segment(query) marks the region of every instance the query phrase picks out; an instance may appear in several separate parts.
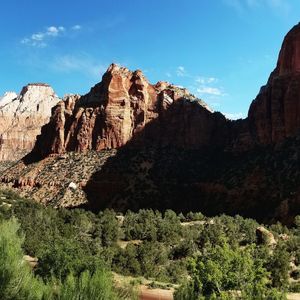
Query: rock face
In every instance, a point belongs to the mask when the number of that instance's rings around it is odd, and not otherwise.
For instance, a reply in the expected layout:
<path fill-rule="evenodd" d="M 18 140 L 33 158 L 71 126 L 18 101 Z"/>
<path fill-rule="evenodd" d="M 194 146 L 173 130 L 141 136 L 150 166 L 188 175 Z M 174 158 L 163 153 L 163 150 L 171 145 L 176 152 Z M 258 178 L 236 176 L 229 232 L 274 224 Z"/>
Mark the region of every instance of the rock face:
<path fill-rule="evenodd" d="M 87 96 L 73 96 L 67 97 L 54 108 L 50 122 L 42 130 L 42 134 L 38 139 L 35 152 L 44 156 L 53 153 L 61 154 L 66 151 L 73 151 L 84 152 L 92 149 L 98 151 L 105 149 L 119 148 L 134 140 L 144 145 L 148 143 L 160 145 L 172 145 L 183 147 L 223 146 L 229 138 L 229 122 L 222 114 L 211 112 L 203 102 L 192 95 L 185 89 L 174 86 L 166 82 L 159 82 L 152 86 L 139 70 L 132 72 L 125 68 L 112 64 L 104 75 L 102 81 L 91 89 Z"/>
<path fill-rule="evenodd" d="M 47 204 L 72 207 L 82 205 L 97 210 L 109 207 L 122 211 L 144 208 L 166 209 L 171 208 L 178 211 L 202 211 L 213 216 L 218 213 L 239 214 L 268 221 L 278 219 L 290 225 L 294 216 L 300 213 L 300 133 L 300 23 L 289 32 L 284 40 L 277 64 L 268 81 L 251 105 L 246 120 L 229 121 L 220 113 L 212 112 L 201 100 L 197 99 L 186 90 L 164 82 L 151 85 L 139 70 L 132 72 L 125 68 L 112 64 L 104 75 L 101 82 L 94 86 L 89 93 L 83 96 L 75 95 L 67 96 L 53 107 L 50 121 L 43 127 L 32 152 L 17 164 L 4 171 L 1 178 L 2 182 L 22 189 L 25 194 Z M 27 144 L 27 135 L 19 135 L 10 125 L 11 135 L 6 137 L 7 145 L 14 147 L 16 141 L 22 140 L 26 149 L 31 148 L 34 138 Z M 22 101 L 18 100 L 4 100 L 10 105 L 23 116 Z M 29 119 L 18 117 L 23 122 L 17 128 L 30 132 Z M 32 111 L 36 114 L 41 108 L 34 106 Z M 8 122 L 3 121 L 2 127 Z"/>
<path fill-rule="evenodd" d="M 259 226 L 258 228 L 257 226 L 256 232 L 257 240 L 258 244 L 262 244 L 266 245 L 270 247 L 272 247 L 276 246 L 277 243 L 272 232 L 271 232 L 264 227 L 263 226 Z"/>
<path fill-rule="evenodd" d="M 257 143 L 264 144 L 277 143 L 282 141 L 287 137 L 293 136 L 299 132 L 300 126 L 300 22 L 287 35 L 284 40 L 279 56 L 277 65 L 275 69 L 271 74 L 266 86 L 262 87 L 260 93 L 250 106 L 248 117 L 251 131 L 253 137 Z"/>
<path fill-rule="evenodd" d="M 36 136 L 40 133 L 41 127 L 48 122 L 51 114 L 51 109 L 59 100 L 51 87 L 45 84 L 29 84 L 22 89 L 20 95 L 13 93 L 6 93 L 0 100 L 0 160 L 15 160 L 19 159 L 27 153 L 32 150 L 36 140 Z"/>
<path fill-rule="evenodd" d="M 285 37 L 275 70 L 271 74 L 267 84 L 261 88 L 260 92 L 251 105 L 246 120 L 230 121 L 220 114 L 211 112 L 205 104 L 185 90 L 163 81 L 151 86 L 140 70 L 132 72 L 125 68 L 112 64 L 104 75 L 102 81 L 91 89 L 88 95 L 68 97 L 54 108 L 50 123 L 45 127 L 36 147 L 36 153 L 46 156 L 51 153 L 62 153 L 66 151 L 75 151 L 82 152 L 92 149 L 99 151 L 104 149 L 119 148 L 133 140 L 139 140 L 144 144 L 148 142 L 160 145 L 170 145 L 188 148 L 221 147 L 231 150 L 249 150 L 255 145 L 275 144 L 298 133 L 300 126 L 300 22 Z"/>

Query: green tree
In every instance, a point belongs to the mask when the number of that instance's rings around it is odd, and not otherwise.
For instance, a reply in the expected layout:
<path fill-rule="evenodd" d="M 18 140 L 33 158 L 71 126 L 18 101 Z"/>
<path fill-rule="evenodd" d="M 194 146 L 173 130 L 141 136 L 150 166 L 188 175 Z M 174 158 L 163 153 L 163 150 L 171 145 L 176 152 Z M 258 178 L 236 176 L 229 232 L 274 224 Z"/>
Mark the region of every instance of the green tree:
<path fill-rule="evenodd" d="M 19 234 L 20 225 L 15 218 L 11 219 L 0 223 L 0 299 L 7 300 L 29 299 L 30 300 L 41 299 L 46 293 L 46 286 L 38 279 L 34 277 L 29 265 L 24 260 L 21 246 L 25 238 Z"/>
<path fill-rule="evenodd" d="M 187 300 L 200 299 L 233 299 L 232 291 L 240 291 L 243 299 L 268 299 L 270 292 L 273 295 L 271 299 L 284 299 L 281 293 L 268 288 L 269 281 L 267 272 L 263 267 L 261 262 L 253 260 L 252 253 L 253 251 L 252 246 L 244 249 L 230 247 L 226 242 L 222 245 L 218 245 L 207 250 L 200 256 L 191 260 L 190 268 L 191 280 L 180 288 L 175 294 L 175 299 Z M 274 294 L 279 296 L 277 298 L 273 298 Z"/>
<path fill-rule="evenodd" d="M 107 209 L 104 211 L 99 213 L 99 228 L 98 228 L 101 240 L 102 240 L 102 245 L 107 247 L 108 246 L 112 246 L 122 235 L 122 233 L 120 229 L 119 223 L 116 217 L 116 213 L 112 210 Z"/>
<path fill-rule="evenodd" d="M 103 269 L 97 269 L 94 274 L 91 275 L 89 271 L 85 271 L 78 277 L 73 275 L 72 273 L 68 275 L 65 281 L 59 287 L 58 292 L 55 298 L 58 300 L 68 300 L 72 299 L 77 300 L 81 299 L 86 300 L 104 300 L 111 299 L 109 300 L 119 299 L 113 287 L 112 282 L 112 277 Z"/>
<path fill-rule="evenodd" d="M 290 255 L 283 246 L 279 245 L 275 248 L 275 249 L 272 256 L 270 257 L 270 261 L 268 265 L 268 268 L 271 274 L 272 281 L 272 285 L 275 287 L 283 289 L 287 289 L 289 282 L 289 272 L 290 268 L 289 264 L 290 260 Z"/>

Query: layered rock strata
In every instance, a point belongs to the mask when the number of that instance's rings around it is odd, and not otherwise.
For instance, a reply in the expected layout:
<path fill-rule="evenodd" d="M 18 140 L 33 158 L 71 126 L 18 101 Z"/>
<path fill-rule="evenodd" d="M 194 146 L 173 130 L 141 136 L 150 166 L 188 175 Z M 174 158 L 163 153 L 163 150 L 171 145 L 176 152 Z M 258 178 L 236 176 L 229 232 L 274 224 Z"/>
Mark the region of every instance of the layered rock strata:
<path fill-rule="evenodd" d="M 51 109 L 59 100 L 51 87 L 45 84 L 29 84 L 23 88 L 20 94 L 18 95 L 14 93 L 6 93 L 0 100 L 0 161 L 18 160 L 27 153 L 31 151 L 36 141 L 36 137 L 41 131 L 41 127 L 48 122 L 51 114 Z"/>
<path fill-rule="evenodd" d="M 154 143 L 161 146 L 166 146 L 170 145 L 193 148 L 213 146 L 223 146 L 227 141 L 230 135 L 229 130 L 229 121 L 219 113 L 214 113 L 209 110 L 206 104 L 192 95 L 185 89 L 177 87 L 166 82 L 159 82 L 154 85 L 150 84 L 140 70 L 132 72 L 125 68 L 112 64 L 104 75 L 102 81 L 93 87 L 86 96 L 71 96 L 60 102 L 54 107 L 50 122 L 43 128 L 35 149 L 35 153 L 45 156 L 54 153 L 60 154 L 69 151 L 84 152 L 88 150 L 100 151 L 106 149 L 119 148 L 135 140 L 139 144 Z"/>

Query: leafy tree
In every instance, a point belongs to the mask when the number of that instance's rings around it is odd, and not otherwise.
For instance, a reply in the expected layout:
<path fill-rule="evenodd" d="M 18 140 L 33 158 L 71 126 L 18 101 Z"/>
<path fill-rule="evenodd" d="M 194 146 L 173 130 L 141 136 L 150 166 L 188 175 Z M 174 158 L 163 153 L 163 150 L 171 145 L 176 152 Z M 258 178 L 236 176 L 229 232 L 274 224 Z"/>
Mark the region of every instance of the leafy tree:
<path fill-rule="evenodd" d="M 270 271 L 272 280 L 272 285 L 275 287 L 283 289 L 287 289 L 289 281 L 289 272 L 290 268 L 289 264 L 290 260 L 290 255 L 286 250 L 284 246 L 278 245 L 275 249 L 273 253 L 270 258 L 270 261 L 268 265 L 268 270 Z"/>
<path fill-rule="evenodd" d="M 104 265 L 102 261 L 98 255 L 94 255 L 80 243 L 72 239 L 69 239 L 58 237 L 56 241 L 48 245 L 47 249 L 45 249 L 39 257 L 39 263 L 36 272 L 41 276 L 45 278 L 53 276 L 60 278 L 65 278 L 69 273 L 73 273 L 76 276 L 85 270 L 95 271 L 96 268 Z"/>
<path fill-rule="evenodd" d="M 33 276 L 29 265 L 24 260 L 21 246 L 25 238 L 19 234 L 20 225 L 14 217 L 13 219 L 6 221 L 2 221 L 0 224 L 0 299 L 7 300 L 29 299 L 30 300 L 41 299 L 46 293 L 46 287 L 43 282 Z"/>
<path fill-rule="evenodd" d="M 93 275 L 88 271 L 83 272 L 79 277 L 73 275 L 72 273 L 68 275 L 65 281 L 59 286 L 59 290 L 54 299 L 61 300 L 79 299 L 88 300 L 104 300 L 111 299 L 109 300 L 119 299 L 113 287 L 112 282 L 112 277 L 103 269 L 97 269 Z"/>
<path fill-rule="evenodd" d="M 125 237 L 126 240 L 131 240 L 135 239 L 151 241 L 157 241 L 157 230 L 158 224 L 161 219 L 161 214 L 152 210 L 148 209 L 142 209 L 137 213 L 135 214 L 130 211 L 126 213 L 123 225 Z"/>
<path fill-rule="evenodd" d="M 282 295 L 278 292 L 268 288 L 269 281 L 267 272 L 263 267 L 260 261 L 254 261 L 252 256 L 253 248 L 246 248 L 242 250 L 239 248 L 232 249 L 226 242 L 222 246 L 218 245 L 209 249 L 195 259 L 192 259 L 190 267 L 191 279 L 188 283 L 182 286 L 175 294 L 175 299 L 189 300 L 198 299 L 233 299 L 232 291 L 240 291 L 243 299 L 268 299 L 270 293 L 278 295 L 279 298 L 269 298 L 272 299 L 281 299 Z"/>
<path fill-rule="evenodd" d="M 168 258 L 166 249 L 163 244 L 156 242 L 144 242 L 144 243 L 138 246 L 138 258 L 140 262 L 142 275 L 143 273 L 146 278 L 153 277 L 157 277 L 159 278 L 164 272 L 164 270 L 163 265 L 167 262 L 167 258 Z"/>
<path fill-rule="evenodd" d="M 129 275 L 142 275 L 141 269 L 140 267 L 140 263 L 138 259 L 137 246 L 133 245 L 131 243 L 127 245 L 125 249 L 120 249 L 113 259 L 114 270 L 115 268 L 116 272 L 118 272 L 122 274 Z"/>
<path fill-rule="evenodd" d="M 104 211 L 99 213 L 99 226 L 98 228 L 102 242 L 103 247 L 104 246 L 111 246 L 120 238 L 122 234 L 120 228 L 119 223 L 116 217 L 116 213 L 112 210 L 107 209 Z"/>
<path fill-rule="evenodd" d="M 182 228 L 179 217 L 177 216 L 175 212 L 171 210 L 167 210 L 164 215 L 164 218 L 159 222 L 158 235 L 158 241 L 163 242 L 169 244 L 176 244 L 180 239 L 181 234 L 182 232 Z"/>

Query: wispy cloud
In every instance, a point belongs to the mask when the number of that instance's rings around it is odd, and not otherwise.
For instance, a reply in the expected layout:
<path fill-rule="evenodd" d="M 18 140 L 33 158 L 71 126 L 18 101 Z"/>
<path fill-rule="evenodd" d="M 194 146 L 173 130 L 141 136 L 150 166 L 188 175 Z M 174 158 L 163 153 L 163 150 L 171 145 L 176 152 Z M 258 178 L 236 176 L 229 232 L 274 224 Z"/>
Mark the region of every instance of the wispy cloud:
<path fill-rule="evenodd" d="M 197 77 L 195 81 L 200 84 L 208 84 L 217 83 L 218 81 L 218 79 L 213 77 Z"/>
<path fill-rule="evenodd" d="M 239 119 L 244 118 L 246 117 L 244 113 L 240 112 L 236 113 L 223 113 L 226 117 L 226 118 L 230 119 L 235 120 Z"/>
<path fill-rule="evenodd" d="M 169 72 L 166 72 L 165 75 L 169 78 L 173 77 L 171 76 L 173 75 Z"/>
<path fill-rule="evenodd" d="M 278 11 L 282 14 L 286 14 L 289 13 L 290 9 L 291 9 L 289 1 L 285 0 L 223 0 L 223 4 L 224 3 L 229 6 L 236 10 L 239 13 L 243 13 L 250 9 L 256 9 L 266 7 L 270 9 Z"/>
<path fill-rule="evenodd" d="M 173 68 L 173 72 L 166 72 L 165 75 L 169 78 L 173 77 L 174 74 L 178 77 L 184 77 L 185 81 L 190 81 L 189 87 L 190 91 L 200 98 L 204 97 L 205 98 L 210 97 L 214 101 L 219 99 L 215 99 L 227 95 L 224 91 L 224 88 L 220 87 L 218 78 L 210 76 L 196 76 L 190 73 L 185 67 L 181 65 L 174 69 Z M 217 103 L 219 102 L 214 102 Z"/>
<path fill-rule="evenodd" d="M 77 25 L 72 26 L 71 29 L 76 31 L 77 30 L 81 30 L 82 28 L 82 26 L 77 24 Z"/>
<path fill-rule="evenodd" d="M 78 72 L 83 74 L 93 79 L 99 79 L 102 73 L 106 72 L 107 65 L 100 64 L 98 61 L 89 56 L 84 54 L 78 55 L 68 55 L 58 56 L 48 63 L 48 67 L 53 70 L 58 72 L 65 73 Z"/>
<path fill-rule="evenodd" d="M 205 95 L 205 94 L 217 96 L 221 96 L 223 95 L 222 91 L 218 88 L 206 86 L 202 86 L 196 89 L 196 90 L 199 95 Z"/>
<path fill-rule="evenodd" d="M 49 26 L 43 31 L 37 32 L 32 34 L 28 37 L 23 37 L 25 38 L 21 39 L 21 44 L 25 45 L 39 48 L 43 48 L 47 46 L 49 42 L 50 41 L 60 36 L 66 35 L 68 31 L 64 26 Z M 75 31 L 81 30 L 82 27 L 79 25 L 75 25 L 68 30 L 70 30 Z"/>
<path fill-rule="evenodd" d="M 178 66 L 176 70 L 176 75 L 179 77 L 184 77 L 188 75 L 184 67 L 182 66 Z"/>
<path fill-rule="evenodd" d="M 200 97 L 209 95 L 214 96 L 223 96 L 226 94 L 225 93 L 222 88 L 217 85 L 219 80 L 217 78 L 213 77 L 197 76 L 194 81 L 195 81 L 194 85 L 195 85 L 194 91 L 195 89 L 197 96 L 201 96 Z"/>

